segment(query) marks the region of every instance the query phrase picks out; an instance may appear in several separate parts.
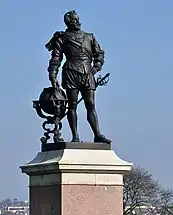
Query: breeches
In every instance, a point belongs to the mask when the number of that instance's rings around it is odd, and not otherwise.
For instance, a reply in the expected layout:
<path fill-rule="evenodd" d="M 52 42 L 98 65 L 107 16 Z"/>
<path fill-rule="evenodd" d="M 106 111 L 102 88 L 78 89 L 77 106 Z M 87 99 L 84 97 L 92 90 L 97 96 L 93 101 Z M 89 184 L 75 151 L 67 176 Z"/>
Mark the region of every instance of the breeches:
<path fill-rule="evenodd" d="M 84 74 L 73 70 L 67 69 L 69 70 L 64 70 L 62 73 L 62 87 L 67 90 L 68 89 L 74 90 L 75 89 L 80 91 L 91 90 L 95 90 L 96 88 L 96 84 L 94 76 L 92 73 Z"/>

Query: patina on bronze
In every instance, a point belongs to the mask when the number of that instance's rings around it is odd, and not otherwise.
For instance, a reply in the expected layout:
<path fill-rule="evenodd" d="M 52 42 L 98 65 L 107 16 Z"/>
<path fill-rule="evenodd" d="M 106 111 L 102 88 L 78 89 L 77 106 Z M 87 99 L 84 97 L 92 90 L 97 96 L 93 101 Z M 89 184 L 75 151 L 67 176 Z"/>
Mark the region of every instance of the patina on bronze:
<path fill-rule="evenodd" d="M 95 108 L 95 91 L 97 87 L 105 85 L 109 79 L 109 73 L 102 78 L 100 75 L 96 80 L 94 75 L 101 70 L 104 63 L 104 51 L 101 47 L 92 33 L 88 33 L 81 30 L 81 25 L 79 21 L 79 17 L 74 10 L 67 12 L 64 16 L 64 20 L 67 27 L 66 31 L 55 32 L 53 36 L 45 46 L 51 53 L 51 57 L 48 68 L 49 75 L 49 79 L 52 85 L 50 88 L 45 88 L 40 96 L 39 101 L 34 101 L 34 108 L 36 108 L 38 115 L 47 120 L 43 123 L 43 127 L 46 131 L 41 139 L 42 143 L 47 143 L 47 141 L 50 137 L 49 134 L 54 133 L 54 142 L 56 143 L 65 141 L 61 137 L 60 131 L 62 127 L 61 121 L 67 114 L 67 117 L 72 134 L 72 142 L 80 142 L 77 127 L 77 115 L 76 111 L 78 103 L 83 99 L 87 112 L 87 119 L 94 134 L 94 142 L 108 143 L 112 142 L 108 139 L 100 132 L 97 114 Z M 63 59 L 64 54 L 66 58 L 66 61 L 62 68 L 62 86 L 66 93 L 61 89 L 57 79 L 57 75 Z M 47 124 L 54 124 L 54 129 L 45 128 Z M 78 95 L 80 91 L 82 97 L 78 102 Z M 54 116 L 47 116 L 43 114 L 42 110 L 46 113 Z"/>

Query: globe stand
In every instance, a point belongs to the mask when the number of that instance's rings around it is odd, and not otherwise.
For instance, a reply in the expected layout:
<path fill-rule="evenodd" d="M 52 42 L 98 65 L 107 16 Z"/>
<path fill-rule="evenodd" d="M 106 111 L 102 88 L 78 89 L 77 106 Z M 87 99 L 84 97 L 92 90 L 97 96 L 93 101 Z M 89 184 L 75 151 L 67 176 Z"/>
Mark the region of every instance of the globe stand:
<path fill-rule="evenodd" d="M 50 139 L 50 135 L 49 134 L 53 133 L 54 135 L 54 137 L 53 138 L 55 143 L 62 142 L 65 140 L 62 138 L 61 139 L 61 135 L 60 131 L 62 128 L 62 124 L 59 118 L 60 117 L 54 117 L 56 116 L 52 117 L 51 117 L 44 122 L 43 121 L 42 128 L 47 132 L 44 132 L 44 137 L 43 137 L 40 139 L 42 143 L 42 144 L 46 144 L 49 139 Z M 54 128 L 52 129 L 46 127 L 46 125 L 51 125 L 49 124 L 54 125 Z"/>
<path fill-rule="evenodd" d="M 62 89 L 61 89 L 55 93 L 54 89 L 51 87 L 47 88 L 44 88 L 44 89 L 40 96 L 39 100 L 35 101 L 33 101 L 33 108 L 35 108 L 38 115 L 42 118 L 43 118 L 47 120 L 43 122 L 42 127 L 45 131 L 44 136 L 40 138 L 41 143 L 43 144 L 47 144 L 47 143 L 50 138 L 50 134 L 53 134 L 53 139 L 55 144 L 56 143 L 64 142 L 64 140 L 61 136 L 60 130 L 62 129 L 62 125 L 61 121 L 62 119 L 66 114 L 67 106 L 67 102 L 66 95 Z M 46 127 L 49 125 L 54 125 L 53 129 Z M 48 116 L 43 113 L 49 114 Z"/>

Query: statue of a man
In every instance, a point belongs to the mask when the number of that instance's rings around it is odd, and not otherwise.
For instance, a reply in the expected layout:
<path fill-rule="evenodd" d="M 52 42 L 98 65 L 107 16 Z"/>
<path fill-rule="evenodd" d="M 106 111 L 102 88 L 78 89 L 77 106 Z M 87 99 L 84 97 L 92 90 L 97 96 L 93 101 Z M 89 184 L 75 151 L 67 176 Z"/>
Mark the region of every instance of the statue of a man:
<path fill-rule="evenodd" d="M 94 134 L 94 142 L 111 143 L 111 141 L 101 134 L 99 127 L 98 119 L 97 114 L 95 108 L 95 89 L 96 89 L 94 76 L 97 72 L 101 70 L 104 63 L 104 50 L 102 49 L 92 33 L 87 33 L 81 30 L 81 25 L 79 21 L 79 17 L 74 10 L 67 12 L 64 16 L 64 21 L 67 27 L 66 32 L 55 32 L 51 40 L 46 44 L 46 48 L 50 51 L 52 51 L 51 56 L 49 63 L 48 69 L 49 75 L 49 79 L 54 89 L 57 90 L 59 89 L 59 85 L 57 79 L 58 70 L 60 66 L 63 59 L 63 54 L 65 55 L 66 61 L 62 69 L 62 86 L 66 91 L 67 96 L 68 100 L 68 107 L 69 107 L 67 116 L 69 124 L 72 134 L 72 142 L 80 142 L 79 137 L 77 129 L 77 112 L 76 114 L 78 95 L 80 91 L 84 101 L 87 112 L 87 119 L 89 123 Z"/>

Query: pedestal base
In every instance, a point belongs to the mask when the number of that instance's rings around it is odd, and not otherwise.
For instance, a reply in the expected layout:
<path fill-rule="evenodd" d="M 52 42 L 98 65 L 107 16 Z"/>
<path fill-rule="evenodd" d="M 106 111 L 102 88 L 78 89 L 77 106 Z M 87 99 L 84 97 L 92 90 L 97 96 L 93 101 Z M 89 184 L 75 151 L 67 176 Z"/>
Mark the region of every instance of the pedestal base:
<path fill-rule="evenodd" d="M 53 185 L 55 186 L 37 187 L 32 187 L 30 191 L 31 197 L 31 214 L 34 215 L 123 215 L 123 198 L 122 193 L 123 186 L 119 186 L 89 185 Z"/>
<path fill-rule="evenodd" d="M 30 179 L 30 214 L 33 215 L 105 215 L 123 215 L 123 174 L 131 169 L 132 164 L 122 160 L 114 153 L 114 151 L 104 147 L 101 149 L 96 146 L 90 147 L 87 144 L 82 146 L 85 148 L 79 148 L 79 144 L 77 149 L 73 148 L 68 148 L 51 151 L 40 152 L 31 162 L 21 167 L 23 172 L 29 175 Z"/>

